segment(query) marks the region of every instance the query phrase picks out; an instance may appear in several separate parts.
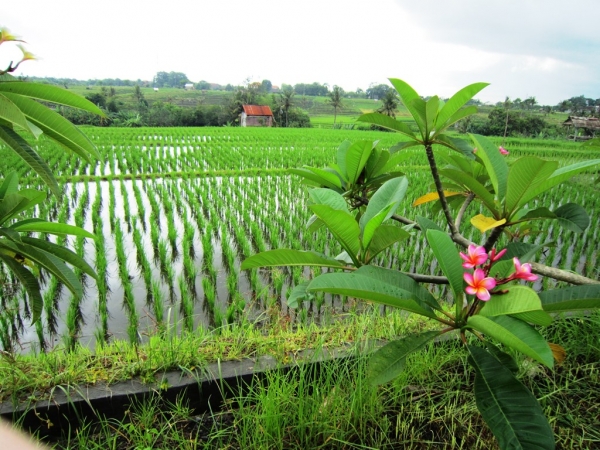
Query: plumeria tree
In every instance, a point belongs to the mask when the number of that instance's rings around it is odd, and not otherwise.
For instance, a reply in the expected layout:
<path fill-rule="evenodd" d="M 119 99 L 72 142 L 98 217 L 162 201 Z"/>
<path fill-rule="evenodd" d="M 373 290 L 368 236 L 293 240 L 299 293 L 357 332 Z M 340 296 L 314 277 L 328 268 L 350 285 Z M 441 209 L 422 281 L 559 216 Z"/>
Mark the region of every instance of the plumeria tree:
<path fill-rule="evenodd" d="M 531 261 L 543 246 L 515 241 L 537 221 L 552 221 L 569 230 L 582 233 L 589 225 L 589 216 L 578 204 L 566 203 L 553 210 L 545 206 L 534 206 L 539 195 L 575 175 L 600 165 L 600 160 L 591 160 L 559 168 L 557 163 L 530 156 L 522 157 L 510 164 L 506 161 L 507 149 L 496 146 L 483 136 L 471 135 L 471 142 L 453 138 L 447 132 L 454 123 L 477 112 L 475 107 L 464 105 L 487 84 L 478 83 L 465 87 L 444 103 L 436 95 L 425 102 L 404 80 L 390 79 L 415 122 L 414 128 L 379 112 L 362 115 L 359 120 L 398 132 L 408 138 L 389 149 L 381 149 L 369 141 L 344 142 L 339 147 L 335 163 L 325 169 L 309 167 L 292 170 L 310 186 L 308 207 L 314 214 L 307 225 L 309 233 L 326 228 L 344 251 L 336 256 L 290 249 L 275 249 L 252 256 L 243 262 L 242 269 L 278 266 L 322 266 L 331 270 L 295 287 L 287 300 L 292 307 L 319 292 L 344 295 L 405 310 L 437 322 L 430 330 L 397 339 L 380 348 L 370 357 L 368 375 L 373 384 L 385 383 L 395 378 L 404 368 L 407 357 L 443 334 L 455 332 L 465 346 L 468 363 L 475 372 L 474 393 L 478 408 L 503 449 L 553 449 L 555 445 L 552 431 L 536 398 L 516 377 L 517 363 L 505 350 L 513 349 L 549 368 L 565 354 L 562 348 L 546 341 L 537 328 L 549 325 L 553 319 L 551 313 L 600 308 L 600 282 Z M 409 181 L 401 171 L 407 147 L 421 146 L 426 154 L 435 190 L 417 200 L 415 204 L 435 201 L 444 214 L 446 225 L 442 227 L 426 217 L 405 218 L 395 213 L 409 188 Z M 374 265 L 376 256 L 390 246 L 406 240 L 415 232 L 422 232 L 444 275 L 406 273 Z M 542 275 L 576 284 L 571 287 L 537 292 L 528 285 Z M 449 284 L 449 298 L 436 298 L 422 283 Z M 483 243 L 470 242 L 461 232 L 464 226 L 476 226 L 483 234 Z M 473 204 L 487 212 L 473 216 L 469 225 L 464 224 L 462 219 Z M 497 248 L 504 236 L 506 244 L 504 248 Z"/>
<path fill-rule="evenodd" d="M 12 34 L 4 27 L 0 31 L 0 45 L 17 43 L 23 55 L 20 61 L 0 70 L 0 153 L 13 152 L 27 164 L 56 197 L 60 197 L 62 192 L 50 168 L 23 134 L 35 139 L 45 136 L 53 140 L 63 148 L 77 154 L 89 162 L 94 157 L 99 158 L 98 152 L 89 139 L 61 115 L 44 105 L 40 101 L 73 107 L 103 116 L 103 112 L 86 99 L 54 86 L 21 81 L 11 75 L 23 62 L 34 59 L 33 55 L 22 46 L 23 41 Z M 28 309 L 34 322 L 40 318 L 43 302 L 39 284 L 40 273 L 44 270 L 58 278 L 77 297 L 83 296 L 83 289 L 78 278 L 69 266 L 73 266 L 92 277 L 96 277 L 94 270 L 80 257 L 70 250 L 42 238 L 31 237 L 31 233 L 77 236 L 94 239 L 94 235 L 78 227 L 32 218 L 24 218 L 23 213 L 30 211 L 46 199 L 46 192 L 33 188 L 19 189 L 19 178 L 16 173 L 1 174 L 3 180 L 0 184 L 0 260 L 12 273 L 24 288 L 28 296 Z M 0 301 L 0 315 L 4 303 Z"/>

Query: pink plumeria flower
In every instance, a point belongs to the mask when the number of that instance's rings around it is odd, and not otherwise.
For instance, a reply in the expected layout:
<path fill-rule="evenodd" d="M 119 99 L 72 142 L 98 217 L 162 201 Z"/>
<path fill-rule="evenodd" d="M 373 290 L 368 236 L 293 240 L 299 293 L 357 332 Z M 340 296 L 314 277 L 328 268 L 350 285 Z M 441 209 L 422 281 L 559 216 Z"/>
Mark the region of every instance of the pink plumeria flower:
<path fill-rule="evenodd" d="M 490 257 L 491 261 L 494 262 L 498 261 L 502 256 L 506 253 L 507 249 L 504 249 L 497 253 L 496 254 L 496 249 L 492 249 Z"/>
<path fill-rule="evenodd" d="M 468 269 L 473 268 L 477 265 L 483 264 L 487 261 L 488 257 L 487 252 L 483 246 L 477 246 L 471 243 L 468 247 L 467 254 L 460 253 L 461 258 L 465 261 L 462 266 Z"/>
<path fill-rule="evenodd" d="M 515 274 L 513 275 L 514 279 L 523 279 L 529 281 L 536 281 L 539 277 L 536 275 L 531 273 L 531 265 L 528 263 L 522 264 L 516 256 L 513 260 L 515 267 Z"/>
<path fill-rule="evenodd" d="M 481 269 L 475 269 L 474 274 L 464 273 L 464 279 L 468 285 L 465 289 L 466 292 L 471 295 L 475 295 L 479 300 L 488 301 L 491 296 L 489 290 L 493 289 L 496 285 L 495 279 L 491 277 L 486 277 L 485 271 Z"/>
<path fill-rule="evenodd" d="M 499 148 L 499 152 L 503 155 L 508 155 L 509 153 L 504 147 L 500 146 Z"/>

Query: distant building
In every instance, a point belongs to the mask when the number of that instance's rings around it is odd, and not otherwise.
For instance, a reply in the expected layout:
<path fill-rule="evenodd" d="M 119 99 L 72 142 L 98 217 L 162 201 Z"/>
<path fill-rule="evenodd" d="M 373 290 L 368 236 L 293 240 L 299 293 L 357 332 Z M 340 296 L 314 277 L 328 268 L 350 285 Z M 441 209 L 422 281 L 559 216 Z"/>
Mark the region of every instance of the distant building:
<path fill-rule="evenodd" d="M 184 89 L 187 90 L 194 90 L 195 88 L 194 84 L 192 83 L 187 83 L 184 85 Z"/>
<path fill-rule="evenodd" d="M 598 131 L 600 131 L 600 119 L 593 117 L 581 117 L 569 116 L 567 120 L 562 125 L 569 128 L 573 126 L 574 132 L 572 138 L 575 140 L 585 140 L 595 136 Z M 579 129 L 584 129 L 584 134 L 580 136 L 578 132 Z"/>
<path fill-rule="evenodd" d="M 243 127 L 260 126 L 267 127 L 271 127 L 273 124 L 273 114 L 269 106 L 247 105 L 243 105 L 243 111 L 240 118 L 240 125 Z"/>

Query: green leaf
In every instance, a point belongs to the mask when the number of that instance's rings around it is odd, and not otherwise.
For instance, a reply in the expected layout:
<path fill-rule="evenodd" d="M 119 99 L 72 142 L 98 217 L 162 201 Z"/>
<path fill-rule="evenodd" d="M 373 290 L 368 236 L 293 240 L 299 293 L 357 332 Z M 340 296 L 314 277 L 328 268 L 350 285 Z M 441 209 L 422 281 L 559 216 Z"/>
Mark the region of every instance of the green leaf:
<path fill-rule="evenodd" d="M 414 140 L 410 140 L 412 141 L 400 142 L 399 142 L 391 147 L 390 148 L 389 150 L 391 154 L 394 154 L 401 151 L 411 147 L 422 145 L 421 142 Z"/>
<path fill-rule="evenodd" d="M 508 172 L 508 166 L 504 157 L 499 151 L 498 147 L 485 137 L 480 135 L 470 135 L 478 148 L 477 154 L 486 168 L 498 200 L 503 201 L 506 195 Z"/>
<path fill-rule="evenodd" d="M 366 140 L 362 140 L 354 143 L 349 147 L 346 153 L 346 179 L 350 185 L 355 185 L 363 170 L 374 148 L 374 143 Z"/>
<path fill-rule="evenodd" d="M 0 186 L 0 201 L 2 201 L 7 194 L 14 193 L 18 191 L 18 186 L 19 180 L 17 172 L 10 172 L 5 178 Z"/>
<path fill-rule="evenodd" d="M 385 269 L 373 266 L 362 266 L 356 271 L 349 273 L 325 273 L 312 280 L 308 287 L 309 291 L 319 291 L 359 298 L 394 307 L 432 318 L 436 317 L 429 302 L 436 303 L 434 298 L 413 280 L 397 271 Z"/>
<path fill-rule="evenodd" d="M 369 113 L 359 116 L 357 119 L 358 122 L 363 122 L 376 125 L 390 130 L 398 132 L 412 139 L 416 139 L 415 135 L 408 125 L 395 119 L 383 114 L 379 113 Z"/>
<path fill-rule="evenodd" d="M 14 193 L 8 194 L 0 202 L 0 225 L 13 218 L 25 210 L 33 208 L 36 205 L 42 202 L 46 199 L 46 193 L 31 189 L 25 189 Z"/>
<path fill-rule="evenodd" d="M 557 217 L 560 225 L 569 230 L 579 233 L 583 233 L 590 224 L 590 220 L 586 211 L 580 205 L 573 203 L 566 203 L 555 210 L 554 213 Z"/>
<path fill-rule="evenodd" d="M 276 249 L 263 252 L 249 257 L 242 262 L 241 266 L 241 270 L 246 270 L 261 267 L 290 266 L 314 266 L 340 268 L 345 266 L 332 258 L 316 252 L 310 251 L 304 251 L 288 249 Z"/>
<path fill-rule="evenodd" d="M 465 157 L 469 159 L 474 160 L 475 156 L 473 152 L 473 147 L 466 141 L 462 139 L 458 138 L 453 138 L 448 136 L 444 134 L 440 134 L 435 137 L 434 143 L 439 144 L 458 152 Z"/>
<path fill-rule="evenodd" d="M 90 163 L 91 161 L 90 154 L 98 159 L 102 159 L 92 143 L 83 133 L 67 120 L 57 113 L 33 100 L 18 95 L 5 93 L 19 108 L 26 116 L 28 120 L 41 129 L 46 135 L 83 158 Z"/>
<path fill-rule="evenodd" d="M 367 222 L 362 230 L 362 248 L 366 254 L 372 238 L 374 234 L 386 219 L 391 215 L 390 211 L 394 210 L 396 205 L 391 204 L 386 206 L 385 208 Z"/>
<path fill-rule="evenodd" d="M 420 100 L 424 104 L 417 92 L 408 84 L 400 79 L 390 78 L 389 80 L 398 93 L 402 102 L 408 110 L 415 121 L 422 134 L 425 132 L 425 116 L 419 106 L 414 103 L 416 100 Z"/>
<path fill-rule="evenodd" d="M 26 238 L 22 238 L 23 243 L 15 243 L 8 241 L 2 241 L 2 247 L 10 250 L 27 258 L 42 267 L 55 276 L 78 298 L 81 298 L 83 294 L 82 286 L 72 270 L 67 267 L 63 260 L 53 254 L 46 251 L 35 246 L 30 245 L 25 242 Z"/>
<path fill-rule="evenodd" d="M 360 252 L 360 229 L 358 224 L 353 216 L 347 212 L 334 209 L 326 205 L 309 205 L 309 207 L 317 217 L 321 220 L 342 246 L 346 250 L 357 266 L 361 266 L 357 258 Z"/>
<path fill-rule="evenodd" d="M 459 121 L 469 116 L 477 113 L 477 106 L 471 105 L 459 110 L 450 117 L 446 122 L 442 123 L 438 117 L 438 122 L 437 131 L 438 133 L 447 129 L 454 124 Z"/>
<path fill-rule="evenodd" d="M 61 197 L 61 192 L 51 170 L 45 162 L 25 140 L 11 129 L 5 127 L 0 125 L 0 140 L 4 141 L 10 149 L 11 149 L 28 165 L 32 168 L 57 197 Z"/>
<path fill-rule="evenodd" d="M 455 303 L 462 303 L 464 283 L 463 277 L 464 271 L 459 253 L 454 243 L 447 233 L 441 231 L 431 230 L 426 230 L 426 236 L 427 240 L 436 257 L 437 260 L 445 276 L 447 277 L 454 294 Z"/>
<path fill-rule="evenodd" d="M 437 123 L 440 126 L 446 126 L 447 121 L 449 126 L 454 122 L 448 120 L 455 114 L 470 100 L 478 93 L 487 86 L 490 84 L 488 83 L 479 82 L 467 86 L 455 93 L 445 104 L 439 113 Z"/>
<path fill-rule="evenodd" d="M 545 311 L 550 312 L 562 312 L 580 310 L 587 310 L 600 308 L 600 284 L 585 285 L 573 286 L 561 289 L 547 290 L 540 292 L 539 296 Z"/>
<path fill-rule="evenodd" d="M 459 170 L 453 169 L 442 169 L 438 172 L 463 187 L 467 190 L 474 193 L 477 198 L 481 200 L 491 213 L 495 216 L 499 214 L 497 210 L 495 201 L 493 195 L 489 192 L 487 188 L 474 178 L 468 174 Z"/>
<path fill-rule="evenodd" d="M 543 310 L 542 304 L 540 299 L 534 290 L 529 287 L 520 285 L 511 285 L 506 288 L 509 291 L 505 294 L 492 296 L 491 300 L 485 303 L 479 314 L 486 317 L 491 317 L 505 315 L 514 315 L 521 319 L 528 318 L 527 322 L 547 326 L 552 322 L 552 317 Z"/>
<path fill-rule="evenodd" d="M 348 150 L 352 144 L 350 140 L 344 140 L 338 148 L 336 161 L 339 173 L 343 178 L 346 183 L 348 181 L 346 176 L 347 172 L 346 163 L 346 155 Z"/>
<path fill-rule="evenodd" d="M 308 184 L 327 187 L 335 190 L 339 192 L 343 192 L 340 180 L 336 175 L 324 170 L 316 170 L 315 168 L 305 167 L 303 168 L 292 168 L 288 169 L 288 172 L 299 176 L 304 179 L 305 184 Z"/>
<path fill-rule="evenodd" d="M 22 236 L 22 242 L 36 248 L 37 248 L 53 255 L 65 262 L 82 271 L 91 277 L 97 280 L 97 275 L 93 268 L 82 258 L 72 251 L 66 248 L 45 240 Z"/>
<path fill-rule="evenodd" d="M 339 210 L 349 212 L 347 203 L 344 197 L 340 194 L 330 189 L 322 188 L 318 188 L 314 189 L 311 189 L 308 191 L 310 204 L 315 204 L 326 205 L 336 210 Z"/>
<path fill-rule="evenodd" d="M 312 215 L 307 222 L 306 226 L 307 228 L 307 232 L 312 233 L 318 231 L 322 226 L 323 228 L 324 224 L 316 215 Z"/>
<path fill-rule="evenodd" d="M 434 95 L 428 99 L 425 103 L 426 128 L 429 133 L 436 130 L 436 126 L 435 126 L 439 110 L 439 97 Z"/>
<path fill-rule="evenodd" d="M 395 243 L 410 237 L 410 233 L 402 228 L 392 225 L 380 225 L 375 231 L 369 245 L 365 250 L 367 251 L 367 256 L 365 259 L 365 264 L 368 264 L 379 253 Z"/>
<path fill-rule="evenodd" d="M 72 107 L 83 110 L 105 117 L 104 112 L 94 104 L 85 98 L 58 87 L 50 85 L 18 81 L 12 82 L 4 82 L 0 83 L 0 92 L 11 93 L 27 97 Z"/>
<path fill-rule="evenodd" d="M 406 177 L 402 177 L 400 178 L 395 178 L 384 183 L 371 198 L 364 214 L 360 220 L 360 226 L 364 229 L 367 223 L 387 207 L 393 204 L 393 208 L 389 209 L 383 220 L 384 221 L 390 218 L 395 212 L 406 193 L 408 186 L 408 181 Z"/>
<path fill-rule="evenodd" d="M 21 232 L 38 232 L 64 236 L 65 235 L 70 235 L 88 238 L 95 239 L 95 235 L 79 227 L 61 223 L 38 221 L 27 221 L 18 222 L 10 226 L 11 229 Z"/>
<path fill-rule="evenodd" d="M 436 230 L 442 232 L 444 231 L 438 224 L 434 222 L 427 218 L 420 216 L 416 216 L 416 221 L 421 229 L 421 231 L 425 232 L 428 230 Z"/>
<path fill-rule="evenodd" d="M 505 209 L 507 217 L 511 217 L 514 212 L 525 204 L 522 201 L 530 191 L 534 189 L 551 176 L 552 173 L 557 169 L 558 163 L 554 161 L 545 161 L 539 158 L 532 156 L 527 156 L 519 159 L 512 165 L 508 174 Z"/>
<path fill-rule="evenodd" d="M 299 303 L 306 300 L 309 300 L 314 296 L 307 291 L 307 287 L 310 281 L 304 281 L 294 287 L 291 292 L 287 300 L 288 307 L 295 309 L 299 307 Z"/>
<path fill-rule="evenodd" d="M 408 355 L 421 349 L 430 341 L 441 333 L 438 331 L 428 331 L 420 334 L 410 335 L 400 339 L 391 342 L 376 351 L 369 359 L 367 371 L 367 378 L 369 383 L 375 385 L 379 385 L 395 379 L 404 369 L 406 364 L 406 359 Z"/>
<path fill-rule="evenodd" d="M 32 273 L 10 256 L 0 252 L 0 258 L 9 268 L 23 286 L 25 289 L 29 297 L 29 305 L 32 312 L 32 322 L 35 323 L 40 319 L 43 306 L 43 299 L 40 292 L 40 287 L 36 277 Z"/>
<path fill-rule="evenodd" d="M 546 419 L 540 406 L 533 394 L 514 376 L 510 369 L 504 365 L 494 356 L 481 348 L 469 346 L 470 356 L 468 360 L 470 365 L 474 368 L 476 376 L 474 385 L 476 404 L 483 418 L 495 436 L 501 449 L 528 450 L 555 450 L 555 444 L 552 430 Z"/>
<path fill-rule="evenodd" d="M 496 340 L 501 343 L 522 353 L 551 368 L 553 367 L 554 359 L 550 348 L 547 343 L 537 330 L 523 321 L 519 319 L 507 316 L 487 317 L 480 315 L 470 316 L 467 322 L 467 326 L 484 334 Z"/>
<path fill-rule="evenodd" d="M 23 131 L 29 131 L 29 129 L 26 118 L 18 107 L 9 99 L 5 95 L 0 94 L 0 118 L 6 121 L 23 129 Z"/>
<path fill-rule="evenodd" d="M 600 165 L 600 159 L 593 159 L 595 160 L 584 161 L 557 169 L 550 178 L 540 184 L 535 188 L 530 190 L 527 195 L 523 197 L 522 201 L 523 205 L 541 193 L 546 191 L 555 186 L 586 170 L 590 169 L 596 166 Z"/>

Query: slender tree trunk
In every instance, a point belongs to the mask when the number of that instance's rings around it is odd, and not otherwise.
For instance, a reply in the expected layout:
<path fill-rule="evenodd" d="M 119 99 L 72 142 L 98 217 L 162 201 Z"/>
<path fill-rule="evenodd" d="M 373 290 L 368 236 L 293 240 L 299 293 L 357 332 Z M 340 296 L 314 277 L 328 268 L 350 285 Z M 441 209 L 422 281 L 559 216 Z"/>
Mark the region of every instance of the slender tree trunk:
<path fill-rule="evenodd" d="M 505 141 L 507 133 L 508 124 L 509 116 L 509 111 L 507 108 L 506 113 L 505 127 L 504 134 L 502 142 L 502 146 L 504 146 Z"/>

